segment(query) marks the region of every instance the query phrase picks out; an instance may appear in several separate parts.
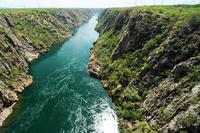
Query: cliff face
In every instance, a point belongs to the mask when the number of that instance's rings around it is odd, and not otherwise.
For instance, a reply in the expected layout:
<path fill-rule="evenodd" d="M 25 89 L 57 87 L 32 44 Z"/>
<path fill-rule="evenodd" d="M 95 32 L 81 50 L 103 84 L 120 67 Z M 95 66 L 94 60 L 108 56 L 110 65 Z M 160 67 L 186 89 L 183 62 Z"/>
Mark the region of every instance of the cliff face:
<path fill-rule="evenodd" d="M 33 77 L 28 75 L 27 75 L 29 63 L 43 54 L 48 51 L 48 49 L 51 45 L 59 43 L 63 41 L 75 33 L 69 29 L 81 25 L 92 16 L 92 12 L 89 10 L 78 9 L 76 10 L 60 10 L 46 9 L 44 10 L 10 10 L 12 11 L 7 10 L 8 13 L 0 12 L 0 75 L 0 108 L 1 112 L 0 119 L 0 126 L 2 126 L 3 122 L 8 115 L 12 112 L 12 107 L 18 99 L 17 92 L 23 92 L 24 88 L 30 85 L 33 81 Z"/>
<path fill-rule="evenodd" d="M 199 5 L 190 6 L 182 5 L 177 6 L 160 6 L 129 8 L 121 8 L 105 9 L 98 17 L 99 22 L 95 29 L 101 34 L 95 43 L 90 55 L 89 71 L 90 75 L 100 79 L 104 88 L 108 90 L 109 95 L 115 104 L 120 118 L 120 127 L 122 131 L 133 132 L 199 132 L 200 130 L 200 82 L 200 56 L 199 52 L 200 48 L 200 24 Z"/>

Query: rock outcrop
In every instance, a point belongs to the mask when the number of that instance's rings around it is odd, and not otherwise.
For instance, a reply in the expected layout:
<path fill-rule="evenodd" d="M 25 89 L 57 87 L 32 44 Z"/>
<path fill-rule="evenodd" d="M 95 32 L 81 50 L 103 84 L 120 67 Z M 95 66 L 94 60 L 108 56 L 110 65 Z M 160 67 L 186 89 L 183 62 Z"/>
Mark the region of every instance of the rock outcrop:
<path fill-rule="evenodd" d="M 200 91 L 199 87 L 200 81 L 200 56 L 199 52 L 200 48 L 200 26 L 199 13 L 196 9 L 199 5 L 190 6 L 188 5 L 180 5 L 176 6 L 161 6 L 126 8 L 105 9 L 98 17 L 99 22 L 95 29 L 101 34 L 91 50 L 89 67 L 88 71 L 90 75 L 100 79 L 103 86 L 108 92 L 116 106 L 119 118 L 121 132 L 154 132 L 156 131 L 161 133 L 166 132 L 174 133 L 183 132 L 199 132 L 200 118 L 199 114 L 200 108 L 199 102 L 200 98 Z M 192 14 L 186 15 L 189 11 Z"/>
<path fill-rule="evenodd" d="M 74 34 L 74 32 L 70 30 L 74 27 L 81 25 L 90 18 L 93 14 L 90 10 L 86 9 L 80 9 L 72 10 L 64 9 L 60 10 L 56 9 L 52 9 L 48 10 L 44 9 L 38 10 L 33 10 L 13 10 L 13 12 L 10 10 L 6 10 L 11 13 L 0 12 L 0 75 L 0 125 L 1 127 L 5 119 L 9 116 L 12 111 L 12 108 L 19 99 L 18 98 L 17 93 L 21 92 L 28 86 L 33 82 L 33 76 L 27 75 L 28 69 L 28 65 L 35 59 L 49 50 L 48 47 L 54 44 L 60 43 Z"/>

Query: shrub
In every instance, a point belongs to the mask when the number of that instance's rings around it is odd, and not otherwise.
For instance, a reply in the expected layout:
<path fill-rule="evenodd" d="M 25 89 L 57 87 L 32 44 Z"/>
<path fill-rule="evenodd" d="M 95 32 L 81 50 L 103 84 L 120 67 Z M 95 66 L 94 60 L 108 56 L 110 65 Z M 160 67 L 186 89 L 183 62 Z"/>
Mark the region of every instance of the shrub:
<path fill-rule="evenodd" d="M 140 126 L 141 126 L 143 133 L 146 126 L 147 125 L 145 121 L 141 121 L 143 122 L 140 122 Z"/>
<path fill-rule="evenodd" d="M 110 71 L 114 70 L 115 66 L 116 65 L 112 64 L 108 66 L 108 70 Z"/>
<path fill-rule="evenodd" d="M 52 31 L 51 35 L 56 36 L 57 34 L 53 32 Z"/>
<path fill-rule="evenodd" d="M 28 18 L 26 22 L 31 23 L 31 20 L 29 19 Z"/>
<path fill-rule="evenodd" d="M 146 62 L 148 57 L 146 56 L 144 56 L 143 59 L 144 62 Z"/>
<path fill-rule="evenodd" d="M 162 114 L 164 112 L 165 106 L 163 106 L 160 108 L 159 109 Z"/>
<path fill-rule="evenodd" d="M 10 44 L 6 44 L 10 47 L 13 45 Z"/>
<path fill-rule="evenodd" d="M 181 84 L 183 85 L 187 82 L 184 80 L 185 79 L 181 80 Z"/>
<path fill-rule="evenodd" d="M 109 77 L 109 84 L 110 82 L 113 86 L 114 85 L 118 84 L 118 75 L 117 77 L 118 73 L 119 72 L 113 72 Z"/>
<path fill-rule="evenodd" d="M 190 110 L 187 116 L 186 114 L 186 117 L 179 121 L 176 122 L 179 124 L 180 124 L 184 125 L 189 123 L 193 124 L 197 121 L 197 117 L 192 114 Z"/>
<path fill-rule="evenodd" d="M 198 55 L 199 51 L 197 50 L 195 50 L 195 53 L 193 55 L 194 57 Z"/>
<path fill-rule="evenodd" d="M 143 93 L 142 97 L 146 97 L 148 95 L 148 91 L 145 90 Z"/>
<path fill-rule="evenodd" d="M 162 26 L 161 27 L 162 30 L 165 29 L 166 26 L 164 25 Z"/>
<path fill-rule="evenodd" d="M 1 46 L 1 49 L 4 51 L 6 51 L 6 47 L 5 46 Z"/>
<path fill-rule="evenodd" d="M 8 41 L 8 38 L 3 38 L 4 41 Z"/>
<path fill-rule="evenodd" d="M 108 62 L 110 60 L 108 56 L 105 56 L 102 61 L 104 62 Z"/>
<path fill-rule="evenodd" d="M 4 60 L 5 60 L 5 58 L 1 56 L 0 57 L 1 58 Z"/>
<path fill-rule="evenodd" d="M 2 27 L 0 27 L 0 33 L 3 33 L 4 32 L 4 28 Z"/>
<path fill-rule="evenodd" d="M 130 77 L 131 71 L 127 68 L 125 68 L 122 73 L 122 75 L 125 79 L 126 78 Z"/>
<path fill-rule="evenodd" d="M 128 87 L 123 91 L 123 93 L 125 97 L 133 102 L 142 101 L 142 98 L 138 95 L 138 91 L 131 89 Z"/>
<path fill-rule="evenodd" d="M 160 77 L 156 76 L 155 79 L 155 81 L 159 81 L 160 79 Z"/>
<path fill-rule="evenodd" d="M 11 85 L 12 85 L 12 81 L 10 80 L 8 80 L 8 84 Z"/>
<path fill-rule="evenodd" d="M 15 60 L 13 59 L 11 60 L 12 64 L 15 64 Z"/>
<path fill-rule="evenodd" d="M 175 103 L 177 102 L 173 101 L 170 103 L 174 106 L 177 104 Z"/>
<path fill-rule="evenodd" d="M 36 47 L 38 45 L 35 43 L 33 43 L 33 46 Z"/>
<path fill-rule="evenodd" d="M 171 73 L 171 69 L 167 69 L 165 72 L 165 76 L 167 76 Z"/>
<path fill-rule="evenodd" d="M 21 19 L 19 18 L 17 18 L 17 22 L 20 23 L 21 21 Z"/>
<path fill-rule="evenodd" d="M 189 23 L 190 25 L 197 28 L 200 27 L 200 14 L 196 13 L 188 17 Z"/>
<path fill-rule="evenodd" d="M 192 87 L 193 87 L 199 83 L 197 82 L 193 82 L 193 81 L 188 84 Z"/>

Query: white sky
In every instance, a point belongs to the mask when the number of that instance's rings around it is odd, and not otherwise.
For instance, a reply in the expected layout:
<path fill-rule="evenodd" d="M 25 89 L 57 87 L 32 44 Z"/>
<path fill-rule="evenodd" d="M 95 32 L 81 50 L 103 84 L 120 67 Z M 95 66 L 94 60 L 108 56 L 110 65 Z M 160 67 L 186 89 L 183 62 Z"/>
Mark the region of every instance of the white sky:
<path fill-rule="evenodd" d="M 74 7 L 81 8 L 99 8 L 118 7 L 128 7 L 138 5 L 138 6 L 145 5 L 161 5 L 162 3 L 162 1 L 165 5 L 182 4 L 199 4 L 200 2 L 200 0 L 5 0 L 0 0 L 0 8 L 6 7 L 9 8 L 9 7 L 13 8 L 37 8 L 48 7 L 53 8 L 51 7 L 57 8 L 55 7 L 66 8 L 76 8 Z"/>

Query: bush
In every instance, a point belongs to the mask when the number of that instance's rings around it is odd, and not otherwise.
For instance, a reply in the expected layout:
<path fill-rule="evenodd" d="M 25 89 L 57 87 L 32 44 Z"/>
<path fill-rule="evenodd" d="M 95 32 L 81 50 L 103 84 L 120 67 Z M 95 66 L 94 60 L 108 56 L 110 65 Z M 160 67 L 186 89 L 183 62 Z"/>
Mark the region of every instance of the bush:
<path fill-rule="evenodd" d="M 13 45 L 10 44 L 6 44 L 10 47 Z"/>
<path fill-rule="evenodd" d="M 159 109 L 162 114 L 164 112 L 165 106 L 163 106 L 160 108 Z"/>
<path fill-rule="evenodd" d="M 8 41 L 8 38 L 3 38 L 4 41 Z"/>
<path fill-rule="evenodd" d="M 193 55 L 194 57 L 198 55 L 199 53 L 198 49 L 197 51 L 196 49 L 195 52 Z"/>
<path fill-rule="evenodd" d="M 4 51 L 6 51 L 6 47 L 5 46 L 1 46 L 1 49 Z"/>
<path fill-rule="evenodd" d="M 15 60 L 13 59 L 11 60 L 12 64 L 15 64 Z"/>
<path fill-rule="evenodd" d="M 33 46 L 36 47 L 37 47 L 37 43 L 33 43 Z"/>
<path fill-rule="evenodd" d="M 109 62 L 110 60 L 111 59 L 107 56 L 105 56 L 102 61 L 103 62 Z"/>
<path fill-rule="evenodd" d="M 4 28 L 2 27 L 0 27 L 0 33 L 4 33 Z"/>
<path fill-rule="evenodd" d="M 200 14 L 196 13 L 188 17 L 189 23 L 190 25 L 197 28 L 200 27 Z"/>
<path fill-rule="evenodd" d="M 116 65 L 112 64 L 108 66 L 108 70 L 110 71 L 114 70 L 115 66 Z"/>
<path fill-rule="evenodd" d="M 190 81 L 192 82 L 189 83 L 190 87 L 193 87 L 199 83 L 197 82 Z"/>
<path fill-rule="evenodd" d="M 53 32 L 51 34 L 52 36 L 56 36 L 58 34 Z"/>
<path fill-rule="evenodd" d="M 8 84 L 11 85 L 12 85 L 12 81 L 10 80 L 8 80 Z"/>
<path fill-rule="evenodd" d="M 21 21 L 21 19 L 19 18 L 17 18 L 17 22 L 20 23 Z"/>
<path fill-rule="evenodd" d="M 140 122 L 141 129 L 144 133 L 144 130 L 146 126 L 147 125 L 145 121 L 141 121 L 143 122 Z"/>
<path fill-rule="evenodd" d="M 159 81 L 160 79 L 160 77 L 156 76 L 155 79 L 155 81 Z"/>
<path fill-rule="evenodd" d="M 145 90 L 143 93 L 142 97 L 146 97 L 148 95 L 148 91 Z"/>
<path fill-rule="evenodd" d="M 124 68 L 126 69 L 123 69 L 122 75 L 125 79 L 126 78 L 130 77 L 131 72 L 128 68 Z"/>

